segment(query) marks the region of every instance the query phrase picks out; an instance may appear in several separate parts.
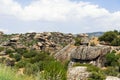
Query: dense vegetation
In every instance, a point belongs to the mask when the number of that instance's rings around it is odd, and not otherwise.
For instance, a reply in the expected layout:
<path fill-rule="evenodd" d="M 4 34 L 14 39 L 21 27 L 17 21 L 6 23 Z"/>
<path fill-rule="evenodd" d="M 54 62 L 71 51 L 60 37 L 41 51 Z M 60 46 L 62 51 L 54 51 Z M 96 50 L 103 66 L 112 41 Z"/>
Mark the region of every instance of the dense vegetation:
<path fill-rule="evenodd" d="M 67 72 L 66 66 L 68 65 L 64 64 L 63 64 L 57 61 L 51 56 L 50 56 L 48 52 L 45 52 L 41 51 L 41 52 L 34 50 L 21 50 L 21 49 L 19 50 L 23 52 L 23 53 L 22 55 L 20 51 L 20 54 L 18 48 L 17 51 L 13 51 L 16 53 L 10 53 L 13 52 L 9 50 L 8 52 L 11 52 L 7 54 L 12 58 L 10 59 L 13 59 L 16 63 L 14 64 L 14 68 L 18 69 L 16 70 L 23 69 L 24 69 L 23 73 L 26 75 L 31 75 L 33 76 L 35 80 L 45 80 L 43 79 L 47 80 L 49 79 L 52 80 L 66 80 L 66 70 Z M 14 80 L 14 79 L 10 78 L 12 79 L 0 79 L 1 80 Z M 15 78 L 15 80 L 20 80 L 22 79 L 17 79 Z M 5 77 L 5 74 L 3 74 L 3 77 Z M 0 75 L 2 76 L 1 73 Z"/>
<path fill-rule="evenodd" d="M 17 34 L 13 34 L 11 35 L 3 35 L 2 39 L 1 37 L 0 40 L 1 45 L 4 41 L 10 43 L 6 46 L 0 46 L 0 55 L 1 55 L 0 59 L 0 63 L 6 65 L 1 65 L 0 66 L 0 80 L 66 80 L 66 76 L 67 72 L 68 62 L 64 63 L 62 63 L 54 59 L 54 58 L 49 51 L 45 50 L 44 48 L 40 50 L 37 50 L 33 48 L 34 44 L 37 44 L 37 42 L 41 42 L 41 43 L 43 42 L 35 39 L 34 39 L 30 37 L 27 40 L 27 34 L 23 36 L 20 35 L 21 39 L 17 42 L 10 42 L 11 37 Z M 105 57 L 104 62 L 106 63 L 103 63 L 106 68 L 104 70 L 93 65 L 89 64 L 83 64 L 77 63 L 73 66 L 87 66 L 87 69 L 90 73 L 91 72 L 90 78 L 87 80 L 103 80 L 107 77 L 105 76 L 115 76 L 120 77 L 120 56 L 118 53 L 117 56 L 115 51 L 112 52 L 107 54 Z M 104 41 L 109 44 L 115 46 L 120 46 L 120 32 L 115 30 L 116 31 L 109 31 L 103 34 L 103 36 L 99 37 L 100 42 L 101 41 Z M 75 46 L 80 46 L 81 44 L 81 38 L 77 37 L 73 39 L 75 40 Z M 67 43 L 62 41 L 55 37 L 56 44 L 61 41 L 60 45 L 64 47 L 65 45 L 66 47 Z M 24 71 L 22 71 L 24 75 L 19 74 L 19 72 L 17 72 L 21 69 Z M 46 46 L 45 43 L 54 43 L 52 42 L 46 42 L 43 41 L 44 42 L 43 46 L 46 47 Z M 17 48 L 17 47 L 20 44 L 24 46 L 21 48 Z M 55 45 L 47 45 L 47 47 L 50 46 L 51 46 L 56 49 Z M 95 46 L 94 42 L 93 44 L 92 42 L 91 46 Z M 6 67 L 7 64 L 7 66 L 11 66 L 10 67 Z M 32 36 L 34 35 L 29 35 Z M 49 41 L 48 39 L 47 41 Z M 60 41 L 57 41 L 58 40 Z M 2 57 L 3 56 L 5 57 Z"/>
<path fill-rule="evenodd" d="M 113 46 L 120 46 L 120 32 L 116 30 L 112 31 L 105 32 L 101 37 L 100 35 L 99 39 L 100 41 L 104 41 L 109 44 Z"/>

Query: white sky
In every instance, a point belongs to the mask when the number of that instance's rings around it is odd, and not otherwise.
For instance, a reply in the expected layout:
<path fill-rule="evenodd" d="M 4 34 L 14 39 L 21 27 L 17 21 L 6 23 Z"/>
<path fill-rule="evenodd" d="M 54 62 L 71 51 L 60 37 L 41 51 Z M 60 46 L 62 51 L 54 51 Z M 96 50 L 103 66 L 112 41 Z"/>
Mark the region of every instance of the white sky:
<path fill-rule="evenodd" d="M 82 2 L 80 1 L 76 2 L 69 0 L 33 0 L 28 4 L 23 7 L 20 3 L 15 1 L 16 0 L 0 0 L 0 30 L 4 31 L 6 33 L 14 33 L 29 32 L 34 31 L 38 32 L 51 31 L 56 31 L 68 33 L 78 33 L 89 32 L 104 31 L 116 29 L 120 30 L 120 11 L 117 11 L 111 12 L 105 8 L 100 6 L 100 5 L 93 4 L 89 2 Z"/>

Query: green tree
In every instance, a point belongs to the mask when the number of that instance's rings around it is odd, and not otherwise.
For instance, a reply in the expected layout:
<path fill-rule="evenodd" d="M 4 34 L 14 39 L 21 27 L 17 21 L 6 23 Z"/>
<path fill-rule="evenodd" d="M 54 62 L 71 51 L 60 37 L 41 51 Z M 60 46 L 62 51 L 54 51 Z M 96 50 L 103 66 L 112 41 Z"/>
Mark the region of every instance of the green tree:
<path fill-rule="evenodd" d="M 118 37 L 114 39 L 111 43 L 112 46 L 120 46 L 120 38 Z"/>
<path fill-rule="evenodd" d="M 105 41 L 111 43 L 116 37 L 117 39 L 117 34 L 113 31 L 109 31 L 105 33 L 100 37 L 99 38 L 100 41 Z"/>

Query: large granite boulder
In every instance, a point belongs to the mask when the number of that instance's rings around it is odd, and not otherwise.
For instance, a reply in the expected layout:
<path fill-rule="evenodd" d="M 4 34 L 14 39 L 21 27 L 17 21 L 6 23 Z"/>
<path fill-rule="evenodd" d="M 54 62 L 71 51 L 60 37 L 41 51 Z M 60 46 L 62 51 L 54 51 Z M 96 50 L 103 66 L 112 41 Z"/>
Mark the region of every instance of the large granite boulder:
<path fill-rule="evenodd" d="M 68 45 L 55 54 L 54 57 L 58 60 L 62 62 L 69 61 L 70 59 L 71 54 L 75 51 L 76 47 L 73 45 L 70 44 Z"/>
<path fill-rule="evenodd" d="M 75 50 L 71 55 L 72 60 L 73 59 L 86 60 L 92 60 L 104 55 L 108 53 L 109 51 L 110 53 L 111 47 L 107 46 L 80 46 L 75 49 Z"/>
<path fill-rule="evenodd" d="M 91 73 L 87 72 L 87 67 L 80 66 L 78 67 L 73 67 L 68 69 L 67 76 L 67 80 L 88 80 L 86 79 L 88 78 L 90 74 Z"/>

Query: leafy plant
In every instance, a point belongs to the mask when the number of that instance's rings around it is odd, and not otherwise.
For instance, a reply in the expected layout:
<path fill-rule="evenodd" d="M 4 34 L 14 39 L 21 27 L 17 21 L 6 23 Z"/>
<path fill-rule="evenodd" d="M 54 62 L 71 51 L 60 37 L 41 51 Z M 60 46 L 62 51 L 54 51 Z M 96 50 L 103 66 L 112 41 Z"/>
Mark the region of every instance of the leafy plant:
<path fill-rule="evenodd" d="M 113 31 L 109 31 L 107 32 L 106 32 L 100 37 L 99 38 L 100 41 L 105 41 L 111 43 L 116 37 L 117 39 L 117 34 Z"/>
<path fill-rule="evenodd" d="M 22 55 L 26 58 L 29 58 L 34 57 L 37 53 L 38 52 L 34 51 L 31 50 L 27 52 Z"/>
<path fill-rule="evenodd" d="M 47 80 L 66 80 L 66 70 L 64 66 L 64 64 L 63 66 L 60 62 L 54 61 L 52 61 L 50 62 L 44 66 L 44 72 L 39 73 L 36 78 L 38 79 L 36 80 L 42 80 L 40 79 Z"/>
<path fill-rule="evenodd" d="M 77 46 L 80 46 L 81 42 L 81 39 L 77 37 L 75 39 L 75 44 L 73 45 Z"/>
<path fill-rule="evenodd" d="M 14 57 L 16 61 L 19 61 L 22 57 L 20 54 L 16 53 L 15 55 L 14 53 Z"/>
<path fill-rule="evenodd" d="M 106 54 L 105 58 L 106 62 L 105 61 L 105 66 L 116 66 L 118 63 L 117 59 L 118 61 L 118 57 L 114 54 L 116 53 L 111 52 L 113 53 L 110 53 Z"/>
<path fill-rule="evenodd" d="M 0 52 L 4 50 L 4 47 L 0 47 Z"/>
<path fill-rule="evenodd" d="M 105 78 L 106 78 L 104 74 L 96 72 L 92 72 L 92 73 L 88 79 L 89 80 L 105 80 Z"/>
<path fill-rule="evenodd" d="M 15 51 L 11 49 L 6 49 L 6 54 L 14 53 Z"/>

